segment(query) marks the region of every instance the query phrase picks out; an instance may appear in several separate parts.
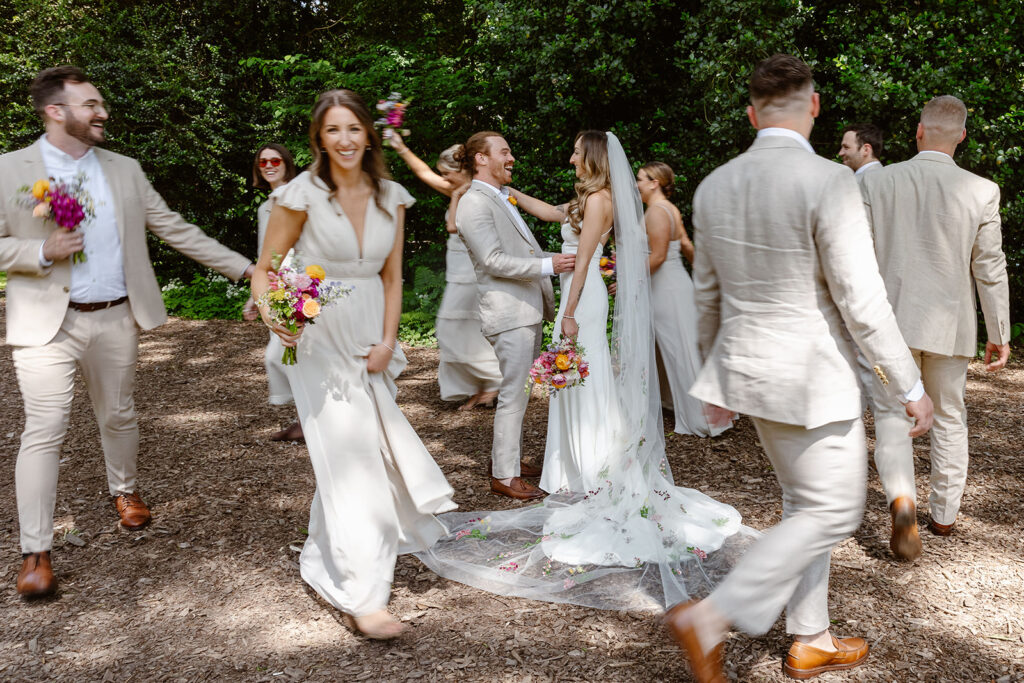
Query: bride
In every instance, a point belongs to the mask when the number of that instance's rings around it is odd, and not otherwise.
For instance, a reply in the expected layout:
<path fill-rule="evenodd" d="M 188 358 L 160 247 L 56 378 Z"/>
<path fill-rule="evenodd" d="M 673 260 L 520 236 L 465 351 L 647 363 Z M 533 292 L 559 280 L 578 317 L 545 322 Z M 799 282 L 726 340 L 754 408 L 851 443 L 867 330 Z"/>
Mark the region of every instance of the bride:
<path fill-rule="evenodd" d="M 543 489 L 554 492 L 541 505 L 517 510 L 448 514 L 441 517 L 451 533 L 417 557 L 442 576 L 498 593 L 610 609 L 660 609 L 708 590 L 734 561 L 740 538 L 750 535 L 735 509 L 694 490 L 675 486 L 665 455 L 658 384 L 650 378 L 655 366 L 647 246 L 642 209 L 630 165 L 615 134 L 587 130 L 577 136 L 571 161 L 577 171 L 576 198 L 558 208 L 518 192 L 514 195 L 523 209 L 543 219 L 562 222 L 563 252 L 578 252 L 575 270 L 563 276 L 556 335 L 574 336 L 583 347 L 591 372 L 584 385 L 563 390 L 550 400 Z M 612 231 L 616 246 L 617 291 L 610 347 L 607 331 L 608 295 L 596 265 Z"/>

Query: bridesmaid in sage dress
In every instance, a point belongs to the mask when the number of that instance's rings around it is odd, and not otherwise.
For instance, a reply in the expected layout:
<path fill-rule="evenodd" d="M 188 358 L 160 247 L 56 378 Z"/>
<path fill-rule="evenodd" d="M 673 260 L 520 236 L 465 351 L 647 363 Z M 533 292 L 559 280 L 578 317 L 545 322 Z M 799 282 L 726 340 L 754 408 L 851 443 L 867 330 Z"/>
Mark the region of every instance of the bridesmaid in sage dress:
<path fill-rule="evenodd" d="M 468 410 L 476 406 L 493 407 L 501 382 L 499 363 L 492 346 L 481 333 L 478 294 L 474 269 L 466 247 L 456 230 L 455 217 L 458 201 L 471 182 L 469 176 L 453 156 L 462 145 L 450 146 L 439 155 L 436 173 L 406 146 L 400 135 L 391 135 L 386 138 L 392 147 L 422 182 L 451 200 L 445 218 L 448 237 L 446 247 L 446 284 L 436 321 L 436 333 L 440 355 L 438 380 L 442 401 L 466 401 L 459 410 Z"/>
<path fill-rule="evenodd" d="M 316 481 L 306 541 L 300 557 L 301 577 L 327 601 L 346 614 L 346 623 L 371 638 L 389 639 L 406 629 L 386 611 L 397 554 L 429 549 L 447 530 L 433 515 L 456 508 L 451 487 L 395 402 L 395 379 L 407 363 L 397 339 L 402 297 L 401 265 L 405 208 L 414 202 L 404 188 L 386 178 L 382 146 L 364 101 L 348 89 L 323 92 L 313 109 L 310 142 L 314 163 L 276 195 L 264 246 L 252 280 L 255 299 L 267 290 L 272 255 L 294 249 L 297 263 L 323 266 L 327 280 L 351 287 L 350 295 L 327 306 L 314 324 L 291 335 L 285 327 L 272 323 L 265 309 L 260 312 L 285 345 L 297 348 L 297 363 L 287 368 Z"/>
<path fill-rule="evenodd" d="M 680 211 L 668 200 L 674 189 L 674 172 L 666 163 L 655 161 L 642 166 L 637 173 L 637 184 L 642 200 L 647 206 L 645 220 L 649 244 L 653 318 L 662 390 L 663 404 L 674 411 L 676 433 L 700 436 L 715 436 L 732 426 L 712 427 L 703 413 L 703 403 L 688 393 L 701 367 L 701 361 L 697 344 L 697 316 L 693 283 L 682 261 L 681 254 L 692 262 L 694 249 L 684 230 Z"/>

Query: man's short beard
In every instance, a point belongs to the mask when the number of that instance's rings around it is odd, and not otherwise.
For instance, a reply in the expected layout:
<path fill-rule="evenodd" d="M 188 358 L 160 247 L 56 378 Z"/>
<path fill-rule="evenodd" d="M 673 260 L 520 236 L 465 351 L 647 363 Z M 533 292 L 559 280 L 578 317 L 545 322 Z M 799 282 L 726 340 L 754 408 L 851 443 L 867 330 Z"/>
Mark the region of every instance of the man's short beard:
<path fill-rule="evenodd" d="M 65 128 L 65 132 L 70 136 L 90 146 L 94 146 L 103 139 L 102 133 L 99 140 L 96 138 L 91 125 L 92 121 L 85 123 L 73 118 L 69 118 L 66 123 Z"/>

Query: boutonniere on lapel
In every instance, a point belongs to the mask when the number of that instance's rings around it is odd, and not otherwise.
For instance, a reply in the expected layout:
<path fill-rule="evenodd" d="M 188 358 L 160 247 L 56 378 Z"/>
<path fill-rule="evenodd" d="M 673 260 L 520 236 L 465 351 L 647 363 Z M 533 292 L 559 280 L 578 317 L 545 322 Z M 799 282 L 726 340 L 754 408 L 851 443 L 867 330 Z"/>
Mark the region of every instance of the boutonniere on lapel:
<path fill-rule="evenodd" d="M 76 230 L 86 218 L 92 218 L 95 214 L 93 199 L 84 187 L 87 179 L 84 173 L 78 173 L 71 182 L 56 181 L 52 178 L 36 180 L 31 186 L 25 185 L 18 189 L 21 204 L 32 210 L 33 216 L 52 221 L 69 232 Z M 76 252 L 72 257 L 72 263 L 81 263 L 87 260 L 84 252 Z"/>
<path fill-rule="evenodd" d="M 507 201 L 514 207 L 518 207 L 518 202 L 514 196 L 510 194 L 507 197 Z"/>

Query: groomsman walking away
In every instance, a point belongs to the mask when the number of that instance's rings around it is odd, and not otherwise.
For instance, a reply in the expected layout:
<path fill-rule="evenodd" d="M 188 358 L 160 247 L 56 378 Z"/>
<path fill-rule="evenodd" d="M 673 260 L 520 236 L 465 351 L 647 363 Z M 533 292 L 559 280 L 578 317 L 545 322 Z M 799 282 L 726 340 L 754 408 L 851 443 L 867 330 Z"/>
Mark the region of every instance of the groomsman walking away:
<path fill-rule="evenodd" d="M 860 183 L 865 174 L 884 168 L 879 160 L 883 149 L 883 138 L 881 130 L 875 125 L 868 123 L 856 123 L 847 126 L 844 130 L 838 155 L 841 159 L 843 164 L 852 169 Z"/>
<path fill-rule="evenodd" d="M 1010 353 L 1009 297 L 1005 255 L 1002 251 L 998 185 L 957 166 L 952 157 L 966 133 L 967 108 L 954 96 L 939 96 L 923 107 L 916 135 L 919 153 L 912 159 L 889 166 L 865 178 L 861 188 L 874 236 L 875 253 L 897 321 L 921 371 L 925 388 L 935 401 L 935 418 L 931 436 L 930 513 L 928 528 L 941 537 L 953 532 L 966 482 L 968 467 L 968 441 L 964 393 L 968 363 L 977 351 L 976 290 L 984 316 L 988 338 L 985 351 L 986 370 L 994 372 L 1005 366 Z M 913 559 L 922 553 L 917 530 L 913 449 L 905 413 L 872 382 L 876 442 L 874 458 L 892 515 L 892 550 L 898 558 Z"/>
<path fill-rule="evenodd" d="M 698 187 L 694 200 L 695 259 L 694 270 L 700 351 L 706 360 L 690 393 L 706 402 L 712 424 L 721 424 L 739 412 L 750 414 L 783 492 L 783 519 L 745 552 L 733 570 L 707 599 L 678 604 L 665 615 L 666 626 L 686 653 L 699 682 L 722 682 L 721 645 L 731 624 L 753 635 L 766 633 L 785 607 L 787 632 L 795 638 L 782 667 L 787 675 L 804 680 L 826 671 L 855 667 L 866 659 L 869 645 L 861 638 L 836 638 L 829 629 L 828 590 L 831 549 L 855 530 L 862 517 L 866 484 L 866 450 L 855 348 L 844 333 L 844 327 L 894 397 L 917 423 L 907 426 L 915 436 L 930 428 L 933 406 L 921 386 L 919 372 L 897 326 L 872 254 L 869 232 L 856 182 L 843 166 L 815 155 L 808 141 L 820 105 L 809 67 L 795 56 L 775 55 L 758 64 L 750 80 L 749 121 L 759 133 L 748 151 L 712 172 Z"/>
<path fill-rule="evenodd" d="M 136 160 L 101 149 L 109 111 L 98 89 L 76 67 L 62 66 L 41 71 L 31 85 L 33 105 L 45 124 L 45 133 L 29 147 L 0 156 L 0 269 L 8 272 L 6 342 L 13 347 L 12 354 L 26 417 L 15 473 L 23 561 L 16 588 L 23 597 L 52 595 L 57 586 L 50 559 L 60 449 L 68 426 L 76 365 L 82 372 L 99 426 L 110 493 L 122 526 L 134 531 L 150 521 L 150 512 L 135 489 L 139 432 L 133 397 L 138 346 L 136 328 L 150 329 L 166 321 L 166 313 L 147 250 L 146 228 L 184 254 L 234 279 L 248 277 L 253 267 L 248 259 L 223 246 L 170 210 L 150 184 Z M 95 216 L 73 233 L 37 216 L 19 200 L 19 187 L 46 178 L 69 182 L 80 174 L 95 205 Z M 81 251 L 87 258 L 73 262 L 72 255 Z"/>
<path fill-rule="evenodd" d="M 467 247 L 474 266 L 480 298 L 481 331 L 494 348 L 502 375 L 493 427 L 491 491 L 521 500 L 544 497 L 542 489 L 522 480 L 520 476 L 540 476 L 540 469 L 521 461 L 522 426 L 529 395 L 525 389 L 530 368 L 540 349 L 542 338 L 542 321 L 554 318 L 554 301 L 550 275 L 572 271 L 576 256 L 569 254 L 550 254 L 543 252 L 518 210 L 506 186 L 511 180 L 515 160 L 505 139 L 498 133 L 487 131 L 474 134 L 465 144 L 459 159 L 472 178 L 471 185 L 459 202 L 456 214 L 456 226 Z"/>

